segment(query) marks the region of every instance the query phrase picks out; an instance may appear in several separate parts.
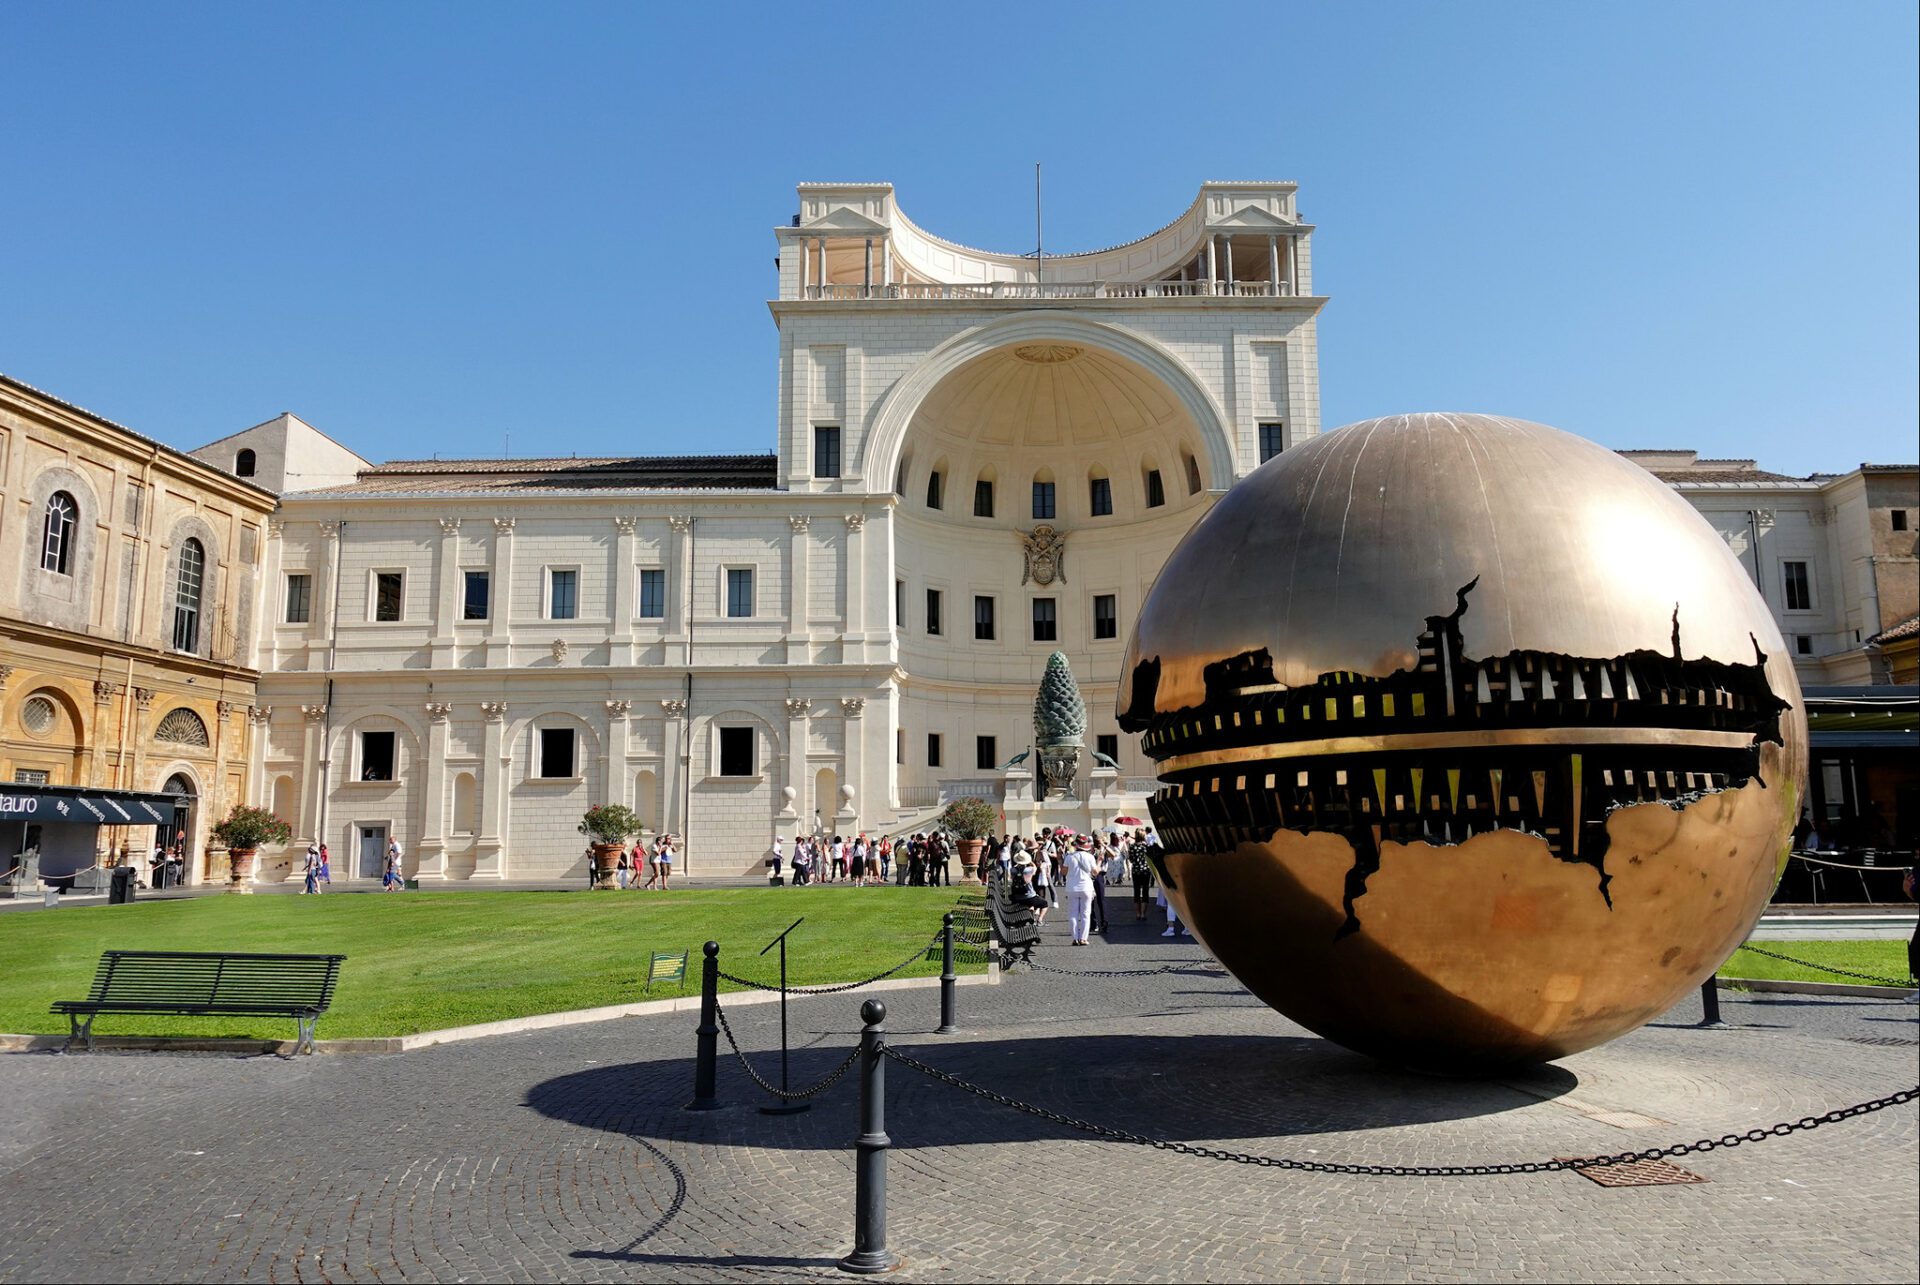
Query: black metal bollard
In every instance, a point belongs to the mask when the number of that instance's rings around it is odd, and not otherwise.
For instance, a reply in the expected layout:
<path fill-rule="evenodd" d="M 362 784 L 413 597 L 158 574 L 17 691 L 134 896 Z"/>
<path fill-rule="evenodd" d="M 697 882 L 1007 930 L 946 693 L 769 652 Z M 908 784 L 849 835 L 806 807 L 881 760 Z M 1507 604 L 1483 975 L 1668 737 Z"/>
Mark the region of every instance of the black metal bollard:
<path fill-rule="evenodd" d="M 941 977 L 941 1019 L 936 1034 L 952 1034 L 958 1029 L 955 1022 L 956 994 L 957 980 L 954 965 L 954 915 L 950 912 L 944 915 L 942 936 L 943 966 Z"/>
<path fill-rule="evenodd" d="M 884 1056 L 881 1050 L 884 1034 L 885 1004 L 875 998 L 862 1003 L 863 1028 L 860 1052 L 861 1078 L 861 1131 L 856 1141 L 856 1218 L 854 1251 L 838 1262 L 841 1269 L 852 1273 L 871 1274 L 893 1270 L 900 1262 L 886 1247 L 886 1165 L 890 1140 L 884 1129 Z"/>
<path fill-rule="evenodd" d="M 1703 1018 L 1700 1024 L 1703 1028 L 1717 1028 L 1725 1025 L 1721 1017 L 1717 989 L 1717 976 L 1711 975 L 1702 983 L 1701 994 L 1703 1009 Z"/>
<path fill-rule="evenodd" d="M 720 1106 L 716 1093 L 717 1066 L 718 1008 L 717 990 L 719 977 L 718 955 L 720 947 L 716 940 L 705 943 L 702 982 L 701 1018 L 697 1031 L 697 1048 L 694 1096 L 685 1109 L 692 1111 L 712 1110 Z"/>

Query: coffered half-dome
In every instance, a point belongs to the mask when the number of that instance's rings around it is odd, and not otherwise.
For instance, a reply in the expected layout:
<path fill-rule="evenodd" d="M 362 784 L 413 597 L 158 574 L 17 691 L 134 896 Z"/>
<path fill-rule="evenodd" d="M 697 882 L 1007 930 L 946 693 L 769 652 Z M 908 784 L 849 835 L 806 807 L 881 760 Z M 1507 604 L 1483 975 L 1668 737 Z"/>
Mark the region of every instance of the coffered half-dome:
<path fill-rule="evenodd" d="M 914 435 L 922 440 L 991 448 L 1095 448 L 1171 432 L 1190 433 L 1192 421 L 1166 384 L 1127 359 L 1101 349 L 1068 343 L 1038 342 L 1009 345 L 976 358 L 947 377 L 926 397 L 913 419 Z"/>

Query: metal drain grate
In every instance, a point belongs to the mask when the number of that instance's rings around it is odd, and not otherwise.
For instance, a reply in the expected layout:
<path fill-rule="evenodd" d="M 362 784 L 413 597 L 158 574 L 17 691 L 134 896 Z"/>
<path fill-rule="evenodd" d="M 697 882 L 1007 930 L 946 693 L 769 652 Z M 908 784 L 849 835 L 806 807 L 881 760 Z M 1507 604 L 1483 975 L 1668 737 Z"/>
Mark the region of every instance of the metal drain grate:
<path fill-rule="evenodd" d="M 1920 1041 L 1913 1038 L 1894 1036 L 1882 1037 L 1846 1037 L 1846 1041 L 1858 1045 L 1877 1047 L 1920 1047 Z"/>
<path fill-rule="evenodd" d="M 1576 1172 L 1601 1186 L 1608 1187 L 1697 1184 L 1708 1182 L 1705 1177 L 1664 1160 L 1648 1160 L 1618 1164 L 1580 1168 Z M 1564 1160 L 1578 1161 L 1584 1157 L 1560 1157 Z"/>

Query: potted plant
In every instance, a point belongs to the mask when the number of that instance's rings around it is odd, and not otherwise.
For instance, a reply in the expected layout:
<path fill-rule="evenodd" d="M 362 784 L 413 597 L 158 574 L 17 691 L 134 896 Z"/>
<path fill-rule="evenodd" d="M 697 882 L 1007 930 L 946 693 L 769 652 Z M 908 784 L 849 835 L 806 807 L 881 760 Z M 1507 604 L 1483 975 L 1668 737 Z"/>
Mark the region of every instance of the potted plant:
<path fill-rule="evenodd" d="M 265 808 L 237 805 L 228 816 L 212 828 L 211 839 L 229 850 L 229 891 L 248 893 L 258 847 L 262 844 L 286 844 L 292 837 L 292 829 L 289 824 Z"/>
<path fill-rule="evenodd" d="M 987 800 L 975 797 L 964 797 L 951 800 L 939 815 L 938 824 L 956 834 L 963 871 L 970 877 L 976 871 L 984 840 L 995 834 L 1000 818 L 999 810 Z"/>
<path fill-rule="evenodd" d="M 642 830 L 641 821 L 631 809 L 623 805 L 594 805 L 588 809 L 577 829 L 591 840 L 594 875 L 592 887 L 596 890 L 614 889 L 618 859 L 628 837 Z"/>

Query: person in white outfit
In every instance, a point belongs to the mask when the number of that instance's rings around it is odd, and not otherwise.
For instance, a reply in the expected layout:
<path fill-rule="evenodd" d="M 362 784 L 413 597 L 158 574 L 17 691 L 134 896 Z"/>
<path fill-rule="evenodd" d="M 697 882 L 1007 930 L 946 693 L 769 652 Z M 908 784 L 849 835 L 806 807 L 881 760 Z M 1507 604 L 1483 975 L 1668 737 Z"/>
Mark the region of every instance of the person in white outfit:
<path fill-rule="evenodd" d="M 1094 884 L 1095 859 L 1082 840 L 1066 852 L 1062 860 L 1072 945 L 1082 946 L 1088 944 Z"/>

